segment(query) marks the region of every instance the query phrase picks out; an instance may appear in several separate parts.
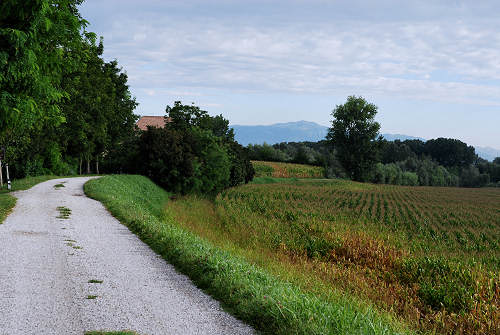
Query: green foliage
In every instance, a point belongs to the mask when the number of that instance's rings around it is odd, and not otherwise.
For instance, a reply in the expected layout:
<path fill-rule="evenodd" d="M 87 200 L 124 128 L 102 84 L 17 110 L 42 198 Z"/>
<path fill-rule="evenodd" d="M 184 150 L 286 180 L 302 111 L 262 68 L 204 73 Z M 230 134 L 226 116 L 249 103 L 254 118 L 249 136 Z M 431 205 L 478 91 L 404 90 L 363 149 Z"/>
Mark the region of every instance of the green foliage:
<path fill-rule="evenodd" d="M 260 145 L 255 145 L 249 144 L 248 149 L 250 153 L 250 158 L 253 160 L 267 161 L 286 162 L 291 161 L 291 156 L 287 153 L 266 143 Z"/>
<path fill-rule="evenodd" d="M 70 99 L 66 100 L 62 107 L 67 122 L 57 131 L 64 134 L 64 145 L 68 154 L 80 160 L 103 160 L 103 155 L 114 150 L 121 144 L 128 141 L 134 137 L 133 131 L 137 116 L 132 113 L 138 104 L 130 94 L 127 84 L 127 75 L 121 71 L 116 60 L 106 63 L 101 57 L 103 50 L 102 39 L 98 44 L 94 36 L 88 36 L 85 40 L 85 51 L 86 57 L 83 69 L 65 78 L 63 85 L 70 93 Z M 117 164 L 114 162 L 106 162 L 109 167 Z"/>
<path fill-rule="evenodd" d="M 0 88 L 0 148 L 6 148 L 5 160 L 10 164 L 12 178 L 50 173 L 63 174 L 75 174 L 82 159 L 98 161 L 117 144 L 131 136 L 137 117 L 131 113 L 137 104 L 131 96 L 126 83 L 127 77 L 118 66 L 116 61 L 105 63 L 101 57 L 103 50 L 102 40 L 97 43 L 95 34 L 84 31 L 87 21 L 81 18 L 77 7 L 82 0 L 30 1 L 21 2 L 6 0 L 0 3 Z"/>
<path fill-rule="evenodd" d="M 476 158 L 475 149 L 471 146 L 467 146 L 467 144 L 456 139 L 437 138 L 426 141 L 424 147 L 425 153 L 445 167 L 464 167 L 468 166 L 474 162 Z"/>
<path fill-rule="evenodd" d="M 428 159 L 417 159 L 413 157 L 407 158 L 407 160 L 395 163 L 391 163 L 387 164 L 377 163 L 372 174 L 371 181 L 380 184 L 388 184 L 412 186 L 458 186 L 458 176 L 451 173 L 445 168 Z"/>
<path fill-rule="evenodd" d="M 418 296 L 428 305 L 437 310 L 444 308 L 453 313 L 468 312 L 472 307 L 473 297 L 476 292 L 475 280 L 470 267 L 454 264 L 444 258 L 433 258 L 425 257 L 417 259 L 407 259 L 401 263 L 398 274 L 404 283 L 411 284 L 418 284 Z"/>
<path fill-rule="evenodd" d="M 407 171 L 402 173 L 402 181 L 401 185 L 410 186 L 418 186 L 418 176 L 416 173 Z"/>
<path fill-rule="evenodd" d="M 483 161 L 479 161 L 476 166 L 479 170 L 480 175 L 481 174 L 488 174 L 490 177 L 490 182 L 492 183 L 496 183 L 500 182 L 500 157 L 497 157 L 493 162 Z"/>
<path fill-rule="evenodd" d="M 186 134 L 193 138 L 191 149 L 198 160 L 199 168 L 198 172 L 195 177 L 197 181 L 195 188 L 192 191 L 199 193 L 209 193 L 216 194 L 223 189 L 230 186 L 230 179 L 231 165 L 230 158 L 228 154 L 227 147 L 221 143 L 221 139 L 215 136 L 211 131 L 194 127 Z"/>
<path fill-rule="evenodd" d="M 80 56 L 78 52 L 81 42 L 81 29 L 85 27 L 86 22 L 79 16 L 76 7 L 81 1 L 75 0 L 41 1 L 22 1 L 5 0 L 0 3 L 0 85 L 2 89 L 0 96 L 0 145 L 9 147 L 39 122 L 49 122 L 53 124 L 59 124 L 65 120 L 60 111 L 59 104 L 67 94 L 61 87 L 61 79 L 70 72 L 78 68 Z M 8 155 L 7 160 L 13 160 Z M 65 52 L 72 49 L 71 53 Z"/>
<path fill-rule="evenodd" d="M 235 141 L 231 141 L 228 145 L 228 152 L 231 164 L 230 179 L 230 186 L 236 186 L 242 183 L 247 183 L 251 181 L 256 173 L 253 165 L 250 161 L 248 150 Z"/>
<path fill-rule="evenodd" d="M 398 140 L 394 141 L 387 141 L 383 140 L 380 150 L 381 154 L 380 153 L 381 162 L 385 164 L 398 162 L 403 161 L 411 157 L 415 158 L 418 155 L 412 149 L 406 142 L 402 142 Z"/>
<path fill-rule="evenodd" d="M 212 117 L 206 112 L 193 105 L 183 105 L 177 101 L 174 107 L 167 106 L 168 118 L 172 122 L 168 122 L 165 128 L 150 128 L 142 133 L 139 140 L 138 160 L 142 163 L 136 171 L 149 177 L 167 190 L 182 194 L 195 193 L 215 194 L 227 187 L 233 186 L 250 181 L 255 173 L 244 148 L 234 141 L 232 131 L 228 126 L 229 122 L 220 116 Z"/>
<path fill-rule="evenodd" d="M 332 122 L 332 126 L 329 130 L 327 137 L 335 148 L 337 152 L 337 156 L 345 170 L 353 180 L 362 181 L 367 180 L 370 173 L 377 159 L 377 154 L 380 143 L 376 140 L 380 127 L 380 123 L 373 121 L 377 112 L 377 107 L 373 104 L 369 103 L 361 97 L 349 96 L 346 103 L 342 105 L 337 105 L 335 109 L 332 113 L 333 118 Z"/>
<path fill-rule="evenodd" d="M 187 193 L 198 187 L 196 179 L 199 173 L 199 165 L 194 154 L 192 152 L 190 139 L 180 131 L 168 128 L 153 128 L 153 127 L 141 133 L 139 144 L 140 149 L 138 158 L 132 159 L 142 162 L 138 168 L 140 173 L 150 178 L 164 188 L 176 193 Z"/>

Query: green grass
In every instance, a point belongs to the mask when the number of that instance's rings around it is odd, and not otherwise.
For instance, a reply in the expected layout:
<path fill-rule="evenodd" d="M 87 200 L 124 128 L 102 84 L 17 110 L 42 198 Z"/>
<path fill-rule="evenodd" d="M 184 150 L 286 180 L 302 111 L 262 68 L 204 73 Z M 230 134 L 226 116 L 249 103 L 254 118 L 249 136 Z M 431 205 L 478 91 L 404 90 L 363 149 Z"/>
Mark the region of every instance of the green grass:
<path fill-rule="evenodd" d="M 89 295 L 85 298 L 89 300 L 93 300 L 99 297 L 96 295 Z"/>
<path fill-rule="evenodd" d="M 95 283 L 100 284 L 104 282 L 101 280 L 92 279 L 87 282 L 89 283 Z"/>
<path fill-rule="evenodd" d="M 290 282 L 283 280 L 234 253 L 221 249 L 183 228 L 170 216 L 165 213 L 164 207 L 168 202 L 169 194 L 152 183 L 149 179 L 140 176 L 121 175 L 105 177 L 87 182 L 84 187 L 87 195 L 102 202 L 114 216 L 126 225 L 154 250 L 193 280 L 195 284 L 223 303 L 224 307 L 236 316 L 266 334 L 391 334 L 410 333 L 385 314 L 380 313 L 368 305 L 362 304 L 346 295 L 332 292 L 329 299 L 323 299 L 319 296 L 305 291 Z"/>
<path fill-rule="evenodd" d="M 16 202 L 16 198 L 8 194 L 0 194 L 0 225 L 10 213 L 13 207 L 15 206 Z"/>
<path fill-rule="evenodd" d="M 12 189 L 11 191 L 7 190 L 7 186 L 5 183 L 3 189 L 0 189 L 0 224 L 2 223 L 14 207 L 16 203 L 16 198 L 8 194 L 9 192 L 14 191 L 26 190 L 39 183 L 52 179 L 60 177 L 50 175 L 45 176 L 29 177 L 26 178 L 13 180 L 11 185 Z"/>

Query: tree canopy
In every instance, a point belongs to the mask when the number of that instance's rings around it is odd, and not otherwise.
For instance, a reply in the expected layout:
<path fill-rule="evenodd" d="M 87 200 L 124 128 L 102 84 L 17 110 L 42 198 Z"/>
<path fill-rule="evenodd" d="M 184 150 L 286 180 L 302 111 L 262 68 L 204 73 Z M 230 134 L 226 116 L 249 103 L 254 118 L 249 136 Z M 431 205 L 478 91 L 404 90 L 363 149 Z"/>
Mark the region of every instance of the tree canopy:
<path fill-rule="evenodd" d="M 327 138 L 336 149 L 338 158 L 345 170 L 353 180 L 362 181 L 367 180 L 369 174 L 377 160 L 377 150 L 380 144 L 377 140 L 379 134 L 380 124 L 374 120 L 377 110 L 377 106 L 368 102 L 362 97 L 349 96 L 345 104 L 337 105 L 331 115 L 333 116 L 332 125 L 327 134 Z"/>
<path fill-rule="evenodd" d="M 3 0 L 0 4 L 0 87 L 2 88 L 0 96 L 0 139 L 4 146 L 19 139 L 25 131 L 33 128 L 36 123 L 47 119 L 54 124 L 58 124 L 64 121 L 59 106 L 60 100 L 67 96 L 66 92 L 61 89 L 60 82 L 64 76 L 78 67 L 80 58 L 82 54 L 78 51 L 81 45 L 82 37 L 81 31 L 86 25 L 86 21 L 81 18 L 76 7 L 82 1 L 78 0 L 37 0 L 25 1 Z"/>

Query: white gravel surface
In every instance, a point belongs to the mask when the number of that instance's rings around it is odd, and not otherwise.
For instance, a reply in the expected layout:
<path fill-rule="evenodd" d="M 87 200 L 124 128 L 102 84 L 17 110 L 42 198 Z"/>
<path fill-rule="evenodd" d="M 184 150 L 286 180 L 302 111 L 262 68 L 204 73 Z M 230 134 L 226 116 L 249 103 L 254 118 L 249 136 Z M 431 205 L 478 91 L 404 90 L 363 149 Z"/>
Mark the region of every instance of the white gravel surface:
<path fill-rule="evenodd" d="M 173 267 L 158 256 L 124 226 L 111 216 L 100 203 L 86 197 L 83 192 L 83 184 L 90 178 L 68 178 L 48 181 L 37 185 L 29 190 L 14 193 L 19 200 L 13 212 L 0 227 L 0 335 L 31 334 L 80 334 L 92 330 L 132 330 L 144 335 L 163 334 L 253 334 L 252 329 L 223 311 L 217 302 L 195 287 L 187 277 L 176 272 Z M 59 219 L 57 206 L 64 206 L 72 210 L 69 219 Z M 65 187 L 57 189 L 53 186 L 62 182 Z M 89 283 L 89 280 L 99 280 L 103 283 Z M 88 296 L 97 296 L 94 300 Z"/>

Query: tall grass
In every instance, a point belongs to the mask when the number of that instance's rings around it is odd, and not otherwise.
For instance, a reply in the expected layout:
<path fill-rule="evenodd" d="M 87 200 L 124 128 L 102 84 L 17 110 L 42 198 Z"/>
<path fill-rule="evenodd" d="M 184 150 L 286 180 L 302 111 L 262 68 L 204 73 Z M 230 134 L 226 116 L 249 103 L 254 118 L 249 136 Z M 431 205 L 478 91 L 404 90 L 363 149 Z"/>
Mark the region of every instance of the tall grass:
<path fill-rule="evenodd" d="M 158 253 L 192 279 L 201 288 L 223 303 L 234 315 L 267 334 L 390 334 L 401 333 L 390 321 L 368 306 L 362 306 L 346 296 L 332 294 L 331 299 L 322 299 L 317 295 L 305 292 L 298 286 L 278 278 L 233 252 L 216 247 L 206 240 L 183 228 L 164 209 L 170 195 L 145 178 L 140 176 L 108 176 L 87 182 L 85 186 L 86 194 L 101 202 L 123 223 L 136 233 Z"/>

